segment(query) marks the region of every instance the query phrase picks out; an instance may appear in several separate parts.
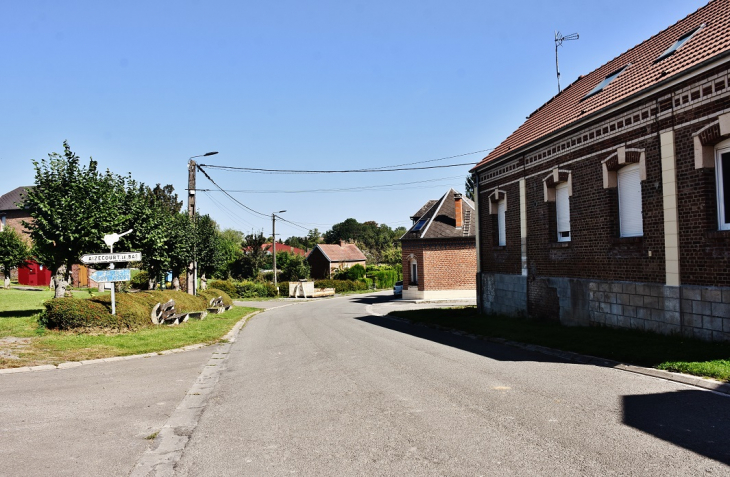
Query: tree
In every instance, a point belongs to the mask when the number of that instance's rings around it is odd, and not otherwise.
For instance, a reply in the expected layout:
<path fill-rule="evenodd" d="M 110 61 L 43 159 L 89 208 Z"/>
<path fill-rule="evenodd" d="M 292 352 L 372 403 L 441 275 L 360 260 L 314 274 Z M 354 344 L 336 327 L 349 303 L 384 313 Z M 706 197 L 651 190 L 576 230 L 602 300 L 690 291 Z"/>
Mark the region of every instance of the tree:
<path fill-rule="evenodd" d="M 122 213 L 128 180 L 110 172 L 102 173 L 97 170 L 97 163 L 91 158 L 88 166 L 81 166 L 79 158 L 71 150 L 68 143 L 64 142 L 64 154 L 50 153 L 48 160 L 33 161 L 35 172 L 35 186 L 28 190 L 23 205 L 33 220 L 22 224 L 30 231 L 30 236 L 34 244 L 34 255 L 55 273 L 55 298 L 64 296 L 69 281 L 72 264 L 77 262 L 82 254 L 106 250 L 102 237 L 106 234 L 120 231 L 129 217 Z"/>
<path fill-rule="evenodd" d="M 223 242 L 219 234 L 218 227 L 214 220 L 208 215 L 204 215 L 196 217 L 195 233 L 196 237 L 195 248 L 195 258 L 198 263 L 198 270 L 201 276 L 201 288 L 205 289 L 206 275 L 212 275 L 221 265 L 225 261 L 224 251 L 222 247 Z"/>
<path fill-rule="evenodd" d="M 467 198 L 471 200 L 474 200 L 474 188 L 475 190 L 474 176 L 470 175 L 467 175 L 465 181 L 465 193 Z"/>
<path fill-rule="evenodd" d="M 169 184 L 161 187 L 159 183 L 151 190 L 151 194 L 155 196 L 160 204 L 166 209 L 168 210 L 171 215 L 179 213 L 183 205 L 183 201 L 178 201 L 178 195 L 174 193 L 174 187 Z"/>
<path fill-rule="evenodd" d="M 279 279 L 285 281 L 292 281 L 309 278 L 310 274 L 310 267 L 304 256 L 285 252 L 277 253 L 277 266 Z"/>
<path fill-rule="evenodd" d="M 242 246 L 244 239 L 244 233 L 233 229 L 226 229 L 219 233 L 221 254 L 222 255 L 219 267 L 215 272 L 216 278 L 227 278 L 233 275 L 235 264 L 243 255 Z"/>
<path fill-rule="evenodd" d="M 179 212 L 171 216 L 170 227 L 168 237 L 166 242 L 169 261 L 166 268 L 172 270 L 173 280 L 178 279 L 175 283 L 175 289 L 179 291 L 179 278 L 183 271 L 192 272 L 189 268 L 189 264 L 193 261 L 196 253 L 197 238 L 194 224 L 187 213 Z"/>
<path fill-rule="evenodd" d="M 12 268 L 16 268 L 22 266 L 28 259 L 30 254 L 28 246 L 12 227 L 5 227 L 0 233 L 0 265 L 4 272 L 4 287 L 9 289 L 10 283 L 10 273 Z"/>
<path fill-rule="evenodd" d="M 244 252 L 240 259 L 236 262 L 235 271 L 235 275 L 240 278 L 254 278 L 258 276 L 261 270 L 265 265 L 268 260 L 267 251 L 262 247 L 267 243 L 267 239 L 262 232 L 247 234 L 242 245 Z"/>

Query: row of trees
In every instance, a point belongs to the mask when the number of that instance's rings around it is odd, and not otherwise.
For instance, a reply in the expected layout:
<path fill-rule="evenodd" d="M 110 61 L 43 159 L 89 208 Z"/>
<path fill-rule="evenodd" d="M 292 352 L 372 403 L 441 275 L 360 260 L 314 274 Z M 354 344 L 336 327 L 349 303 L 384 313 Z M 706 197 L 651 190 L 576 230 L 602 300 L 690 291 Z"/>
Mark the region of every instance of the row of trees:
<path fill-rule="evenodd" d="M 40 262 L 51 268 L 55 277 L 55 297 L 64 296 L 69 282 L 72 265 L 79 262 L 80 255 L 107 251 L 102 239 L 105 234 L 133 229 L 133 233 L 123 236 L 115 246 L 117 250 L 132 250 L 142 252 L 142 267 L 149 272 L 151 289 L 166 270 L 172 270 L 175 277 L 179 276 L 193 259 L 197 259 L 201 275 L 209 274 L 220 267 L 225 258 L 215 222 L 207 215 L 191 218 L 180 211 L 182 204 L 170 185 L 151 188 L 134 180 L 129 176 L 121 176 L 108 171 L 99 171 L 97 162 L 90 158 L 89 165 L 83 165 L 65 141 L 63 154 L 51 153 L 48 160 L 34 161 L 35 175 L 35 186 L 28 190 L 23 205 L 34 220 L 22 223 L 29 231 L 33 245 L 32 254 Z"/>

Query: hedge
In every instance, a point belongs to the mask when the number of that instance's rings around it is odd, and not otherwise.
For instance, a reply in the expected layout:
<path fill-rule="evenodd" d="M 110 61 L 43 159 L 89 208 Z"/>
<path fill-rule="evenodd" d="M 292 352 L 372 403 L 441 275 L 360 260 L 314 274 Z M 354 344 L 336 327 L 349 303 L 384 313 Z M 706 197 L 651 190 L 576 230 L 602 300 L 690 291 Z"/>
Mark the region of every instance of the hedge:
<path fill-rule="evenodd" d="M 367 283 L 361 281 L 345 280 L 334 280 L 326 279 L 324 280 L 317 280 L 313 283 L 315 288 L 334 288 L 337 293 L 354 291 L 367 290 L 368 288 Z"/>
<path fill-rule="evenodd" d="M 64 330 L 79 329 L 101 329 L 122 331 L 131 330 L 152 326 L 150 315 L 153 307 L 158 303 L 164 303 L 171 299 L 175 300 L 176 310 L 182 312 L 202 311 L 206 309 L 211 298 L 221 296 L 225 305 L 232 305 L 232 300 L 224 291 L 210 289 L 200 291 L 198 296 L 193 296 L 181 291 L 146 291 L 135 293 L 120 293 L 116 295 L 116 315 L 111 315 L 111 299 L 110 295 L 99 296 L 88 299 L 64 298 L 48 300 L 44 304 L 45 310 L 41 312 L 38 320 L 39 324 L 47 328 Z"/>
<path fill-rule="evenodd" d="M 211 287 L 226 291 L 231 297 L 238 298 L 252 298 L 273 297 L 277 296 L 276 289 L 272 283 L 265 282 L 249 281 L 217 280 L 212 280 L 210 283 Z M 286 293 L 289 292 L 287 287 Z"/>

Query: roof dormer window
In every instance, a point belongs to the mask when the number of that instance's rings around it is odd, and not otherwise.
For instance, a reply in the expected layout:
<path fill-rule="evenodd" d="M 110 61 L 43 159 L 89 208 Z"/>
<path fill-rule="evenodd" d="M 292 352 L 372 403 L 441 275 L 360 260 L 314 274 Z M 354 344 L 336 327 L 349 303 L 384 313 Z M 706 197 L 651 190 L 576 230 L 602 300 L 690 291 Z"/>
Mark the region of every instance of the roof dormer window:
<path fill-rule="evenodd" d="M 694 35 L 696 33 L 705 26 L 704 22 L 703 24 L 699 26 L 687 33 L 682 36 L 678 39 L 653 62 L 657 63 L 670 56 L 674 54 L 685 43 L 691 39 Z"/>
<path fill-rule="evenodd" d="M 631 65 L 629 63 L 623 67 L 619 69 L 605 77 L 603 81 L 597 85 L 589 92 L 585 95 L 583 99 L 586 99 L 602 91 L 606 87 L 627 68 Z"/>
<path fill-rule="evenodd" d="M 413 229 L 414 233 L 415 231 L 419 231 L 423 228 L 427 221 L 427 219 L 420 219 L 416 224 Z"/>

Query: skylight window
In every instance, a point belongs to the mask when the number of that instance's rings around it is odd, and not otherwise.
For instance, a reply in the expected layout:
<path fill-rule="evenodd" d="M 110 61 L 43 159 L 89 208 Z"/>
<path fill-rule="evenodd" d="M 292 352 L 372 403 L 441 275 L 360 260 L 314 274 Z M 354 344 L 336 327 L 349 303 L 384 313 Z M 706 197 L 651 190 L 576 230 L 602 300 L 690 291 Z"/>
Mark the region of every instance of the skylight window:
<path fill-rule="evenodd" d="M 427 219 L 420 219 L 416 224 L 413 229 L 414 233 L 415 231 L 419 231 L 423 228 L 427 221 Z"/>
<path fill-rule="evenodd" d="M 696 33 L 706 25 L 704 23 L 698 27 L 694 29 L 682 36 L 678 39 L 653 62 L 656 63 L 670 56 L 676 52 L 682 45 L 691 39 L 694 35 Z"/>
<path fill-rule="evenodd" d="M 605 77 L 603 81 L 593 88 L 590 92 L 586 94 L 583 99 L 587 99 L 587 98 L 596 94 L 600 92 L 607 86 L 627 68 L 631 64 L 629 64 L 616 71 Z"/>

